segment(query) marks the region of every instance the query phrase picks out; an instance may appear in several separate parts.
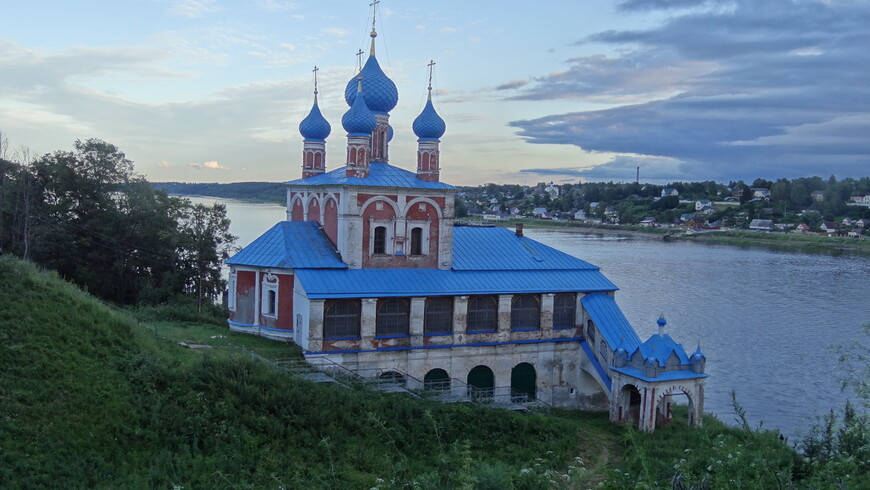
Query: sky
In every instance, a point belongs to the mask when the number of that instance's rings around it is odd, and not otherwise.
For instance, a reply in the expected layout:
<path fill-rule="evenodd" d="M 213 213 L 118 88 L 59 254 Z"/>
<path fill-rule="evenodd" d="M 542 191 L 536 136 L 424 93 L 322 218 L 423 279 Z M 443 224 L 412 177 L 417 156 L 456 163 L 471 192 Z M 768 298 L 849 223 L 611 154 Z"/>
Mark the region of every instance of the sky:
<path fill-rule="evenodd" d="M 395 131 L 390 150 L 390 164 L 415 171 L 416 140 L 410 126 L 426 102 L 429 60 L 434 60 L 433 103 L 448 127 L 441 141 L 442 180 L 457 185 L 634 180 L 638 166 L 642 182 L 795 178 L 805 176 L 861 177 L 870 175 L 870 0 L 645 0 L 437 1 L 383 0 L 373 9 L 369 0 L 131 0 L 23 1 L 1 0 L 4 21 L 0 36 L 0 131 L 15 153 L 37 155 L 72 148 L 76 139 L 100 138 L 117 146 L 149 180 L 192 182 L 289 181 L 301 176 L 302 139 L 297 128 L 313 104 L 313 66 L 318 66 L 319 106 L 333 128 L 327 144 L 327 169 L 343 166 L 346 141 L 339 119 L 348 108 L 343 99 L 344 85 L 357 73 L 357 50 L 368 52 L 373 10 L 377 26 L 376 58 L 399 89 L 399 103 L 389 119 Z"/>

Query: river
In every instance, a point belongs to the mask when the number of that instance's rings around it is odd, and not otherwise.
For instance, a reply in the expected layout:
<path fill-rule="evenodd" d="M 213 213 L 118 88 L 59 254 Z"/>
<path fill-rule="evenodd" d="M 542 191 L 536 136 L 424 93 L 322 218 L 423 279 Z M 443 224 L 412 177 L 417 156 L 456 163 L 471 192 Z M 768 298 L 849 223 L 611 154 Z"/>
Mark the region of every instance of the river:
<path fill-rule="evenodd" d="M 670 243 L 652 239 L 560 231 L 527 229 L 525 235 L 598 266 L 620 289 L 615 298 L 644 341 L 657 330 L 656 320 L 663 312 L 668 322 L 668 332 L 691 353 L 699 342 L 707 358 L 708 379 L 705 394 L 705 410 L 730 424 L 734 422 L 730 391 L 735 391 L 751 425 L 777 429 L 790 438 L 805 432 L 817 417 L 846 399 L 839 385 L 846 373 L 831 348 L 851 342 L 870 343 L 870 339 L 860 333 L 862 325 L 870 323 L 870 258 L 800 254 L 680 242 Z M 245 246 L 285 216 L 284 206 L 220 200 L 225 203 L 239 246 Z M 197 202 L 212 203 L 215 198 L 192 198 Z"/>

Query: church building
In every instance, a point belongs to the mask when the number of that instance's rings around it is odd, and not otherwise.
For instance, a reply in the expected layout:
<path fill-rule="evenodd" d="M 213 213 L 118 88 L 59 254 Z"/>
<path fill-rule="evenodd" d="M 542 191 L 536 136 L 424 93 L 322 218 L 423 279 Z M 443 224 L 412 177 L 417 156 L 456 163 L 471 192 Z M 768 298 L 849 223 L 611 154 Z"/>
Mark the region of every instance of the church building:
<path fill-rule="evenodd" d="M 303 138 L 301 178 L 287 182 L 287 217 L 229 259 L 229 329 L 299 344 L 309 364 L 342 368 L 366 377 L 388 379 L 412 389 L 430 389 L 468 398 L 540 403 L 564 408 L 610 409 L 613 420 L 656 423 L 669 418 L 669 396 L 682 389 L 696 410 L 693 421 L 700 422 L 704 378 L 700 348 L 692 359 L 668 336 L 643 344 L 613 299 L 618 288 L 595 266 L 524 236 L 522 224 L 513 229 L 461 225 L 455 221 L 454 202 L 457 188 L 441 181 L 440 143 L 447 126 L 432 104 L 431 69 L 428 100 L 411 128 L 417 139 L 416 164 L 411 171 L 391 163 L 412 155 L 390 155 L 390 112 L 398 103 L 397 85 L 382 71 L 375 54 L 376 30 L 372 28 L 370 55 L 358 74 L 348 81 L 344 95 L 349 108 L 340 121 L 346 136 L 346 152 L 333 170 L 327 167 L 326 140 L 332 128 L 318 108 L 316 80 L 313 106 L 298 127 Z M 660 382 L 671 383 L 656 395 L 654 388 Z M 681 376 L 688 376 L 686 383 L 675 382 Z"/>

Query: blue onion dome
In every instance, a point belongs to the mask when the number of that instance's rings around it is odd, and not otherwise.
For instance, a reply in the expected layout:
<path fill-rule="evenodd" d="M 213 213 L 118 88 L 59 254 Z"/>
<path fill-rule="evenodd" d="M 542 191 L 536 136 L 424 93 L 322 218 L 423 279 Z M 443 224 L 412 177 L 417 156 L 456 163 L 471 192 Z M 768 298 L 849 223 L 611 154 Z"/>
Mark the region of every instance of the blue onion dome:
<path fill-rule="evenodd" d="M 331 126 L 321 113 L 318 106 L 317 100 L 317 96 L 315 95 L 314 103 L 308 115 L 303 119 L 299 125 L 299 131 L 305 140 L 325 140 L 329 135 L 331 131 Z"/>
<path fill-rule="evenodd" d="M 366 88 L 366 102 L 370 110 L 379 113 L 389 113 L 398 103 L 398 92 L 396 86 L 392 80 L 388 78 L 379 65 L 374 53 L 374 39 L 377 35 L 374 29 L 371 34 L 372 40 L 370 55 L 358 76 L 361 76 Z M 345 99 L 348 105 L 352 106 L 357 93 L 356 86 L 357 75 L 348 82 L 345 92 Z"/>
<path fill-rule="evenodd" d="M 376 119 L 374 115 L 367 105 L 367 99 L 366 95 L 362 93 L 362 83 L 358 80 L 358 91 L 352 106 L 342 117 L 342 127 L 350 134 L 354 133 L 359 134 L 370 134 L 375 130 L 377 123 Z"/>
<path fill-rule="evenodd" d="M 667 323 L 663 315 L 657 320 L 657 324 L 661 327 L 664 327 Z"/>
<path fill-rule="evenodd" d="M 659 362 L 658 361 L 656 357 L 651 355 L 646 358 L 646 363 L 649 365 L 654 365 Z"/>
<path fill-rule="evenodd" d="M 446 125 L 443 119 L 438 115 L 433 106 L 431 99 L 431 91 L 430 96 L 422 112 L 413 122 L 413 131 L 418 138 L 425 139 L 439 139 L 444 133 L 446 129 Z"/>
<path fill-rule="evenodd" d="M 389 143 L 392 139 L 394 135 L 394 131 L 392 126 L 390 125 L 388 125 L 387 132 L 387 140 Z"/>

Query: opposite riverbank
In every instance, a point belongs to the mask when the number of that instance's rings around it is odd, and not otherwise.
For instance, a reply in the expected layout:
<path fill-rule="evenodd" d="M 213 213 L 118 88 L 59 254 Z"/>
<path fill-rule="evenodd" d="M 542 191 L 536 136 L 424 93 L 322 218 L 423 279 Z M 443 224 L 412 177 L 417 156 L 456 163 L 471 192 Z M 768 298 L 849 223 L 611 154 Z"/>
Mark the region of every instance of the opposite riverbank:
<path fill-rule="evenodd" d="M 528 219 L 514 219 L 492 223 L 497 226 L 512 227 L 519 223 L 530 229 L 550 229 L 570 232 L 628 236 L 639 239 L 686 241 L 709 244 L 734 246 L 744 248 L 762 248 L 785 252 L 833 255 L 847 255 L 870 256 L 870 241 L 861 239 L 812 235 L 756 232 L 747 230 L 712 230 L 698 231 L 668 228 L 651 228 L 627 225 L 583 224 L 571 221 L 555 221 Z"/>

